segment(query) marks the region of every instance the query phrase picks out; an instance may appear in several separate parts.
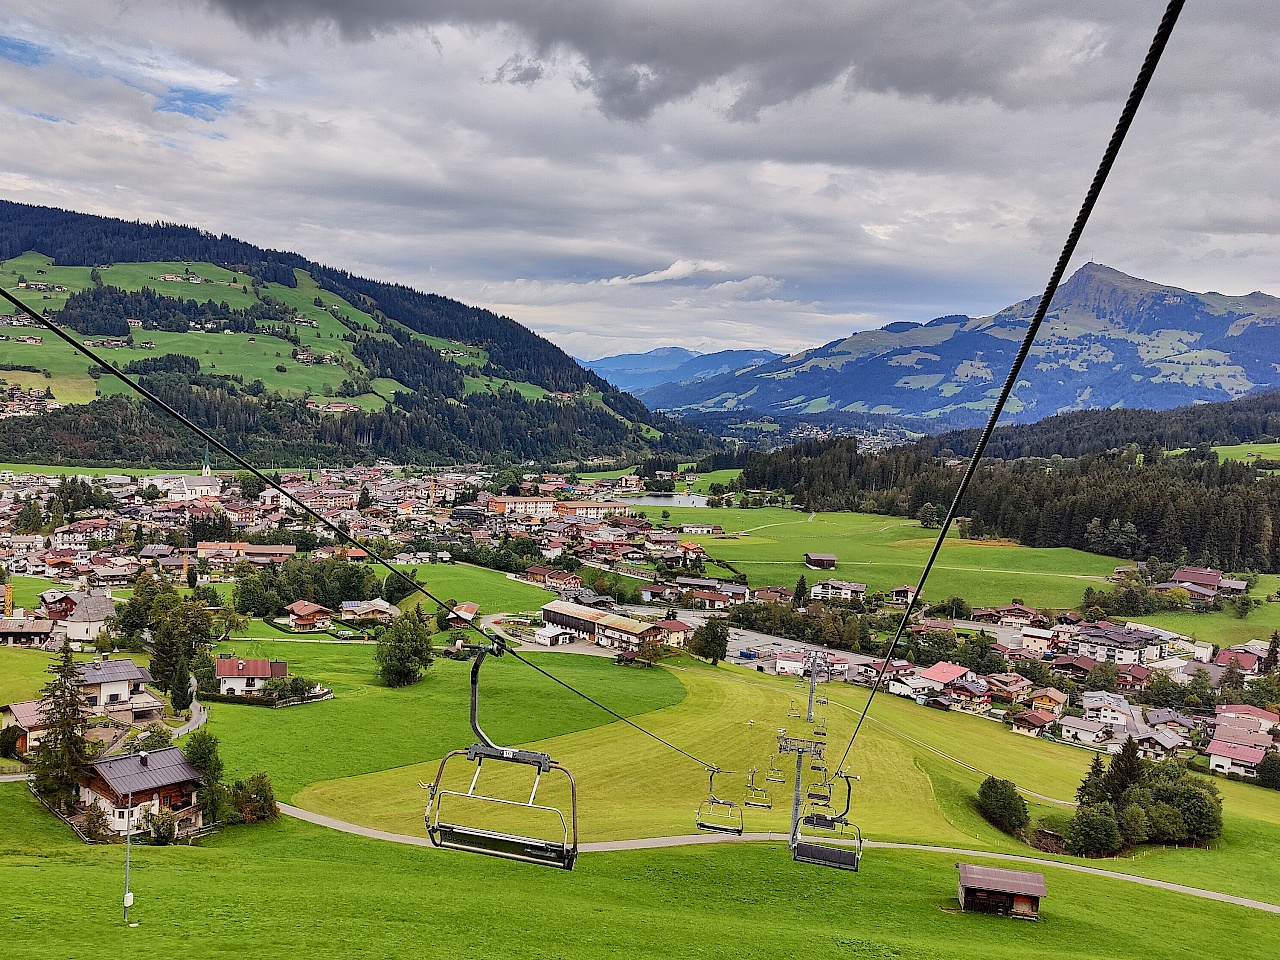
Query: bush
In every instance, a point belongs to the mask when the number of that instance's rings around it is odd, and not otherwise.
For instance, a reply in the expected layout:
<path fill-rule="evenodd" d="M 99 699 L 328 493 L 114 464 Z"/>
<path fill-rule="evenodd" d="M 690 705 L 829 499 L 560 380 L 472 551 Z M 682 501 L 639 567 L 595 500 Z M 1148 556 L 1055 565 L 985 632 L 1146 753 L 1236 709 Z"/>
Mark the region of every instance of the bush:
<path fill-rule="evenodd" d="M 175 812 L 169 810 L 149 811 L 143 819 L 143 825 L 150 831 L 150 841 L 153 845 L 162 846 L 172 844 L 176 839 L 178 818 Z"/>
<path fill-rule="evenodd" d="M 1091 857 L 1107 856 L 1119 850 L 1122 844 L 1121 834 L 1111 804 L 1106 803 L 1094 806 L 1084 806 L 1079 808 L 1066 835 L 1067 850 L 1076 856 Z"/>
<path fill-rule="evenodd" d="M 107 839 L 111 833 L 109 817 L 96 799 L 86 810 L 83 823 L 83 832 L 91 841 L 102 841 Z"/>
<path fill-rule="evenodd" d="M 1027 806 L 1013 782 L 988 776 L 980 786 L 977 797 L 979 810 L 987 820 L 1002 831 L 1015 836 L 1020 836 L 1030 821 Z"/>
<path fill-rule="evenodd" d="M 21 736 L 21 732 L 15 725 L 0 730 L 0 757 L 13 760 L 19 759 L 17 746 Z"/>
<path fill-rule="evenodd" d="M 1280 789 L 1280 754 L 1273 752 L 1268 752 L 1257 766 L 1257 782 L 1259 786 L 1274 789 Z M 3 740 L 0 738 L 0 753 L 3 749 Z"/>
<path fill-rule="evenodd" d="M 236 781 L 231 789 L 231 804 L 234 809 L 237 821 L 248 824 L 271 821 L 280 815 L 274 796 L 273 786 L 267 774 L 260 771 L 244 781 Z"/>

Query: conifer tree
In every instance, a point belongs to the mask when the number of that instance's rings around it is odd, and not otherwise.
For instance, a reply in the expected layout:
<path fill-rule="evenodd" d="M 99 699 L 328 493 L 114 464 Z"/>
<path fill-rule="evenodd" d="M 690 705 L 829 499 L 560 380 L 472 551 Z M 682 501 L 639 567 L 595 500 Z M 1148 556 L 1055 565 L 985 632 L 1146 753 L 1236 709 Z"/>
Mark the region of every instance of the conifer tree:
<path fill-rule="evenodd" d="M 86 724 L 82 710 L 85 704 L 78 685 L 79 669 L 73 661 L 69 642 L 64 639 L 58 661 L 51 667 L 52 677 L 42 689 L 41 710 L 48 726 L 34 752 L 35 769 L 34 784 L 37 793 L 57 809 L 67 811 L 75 804 L 78 794 L 78 783 L 87 770 L 89 761 L 88 745 L 85 738 Z"/>
<path fill-rule="evenodd" d="M 1088 773 L 1077 790 L 1076 799 L 1080 806 L 1094 805 L 1107 801 L 1109 795 L 1105 781 L 1106 772 L 1100 754 L 1094 754 Z"/>
<path fill-rule="evenodd" d="M 1130 734 L 1126 739 L 1119 753 L 1112 757 L 1103 781 L 1109 798 L 1119 808 L 1123 795 L 1128 788 L 1138 783 L 1142 777 L 1142 762 L 1136 741 Z"/>

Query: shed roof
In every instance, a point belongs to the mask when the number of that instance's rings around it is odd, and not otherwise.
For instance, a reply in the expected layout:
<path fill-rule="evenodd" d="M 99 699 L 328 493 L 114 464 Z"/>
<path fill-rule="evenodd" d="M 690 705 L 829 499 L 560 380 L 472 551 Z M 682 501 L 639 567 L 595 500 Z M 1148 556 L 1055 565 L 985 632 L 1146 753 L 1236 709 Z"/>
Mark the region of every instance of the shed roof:
<path fill-rule="evenodd" d="M 1043 874 L 959 863 L 958 867 L 961 886 L 965 887 L 1030 896 L 1042 897 L 1046 895 L 1045 880 Z"/>

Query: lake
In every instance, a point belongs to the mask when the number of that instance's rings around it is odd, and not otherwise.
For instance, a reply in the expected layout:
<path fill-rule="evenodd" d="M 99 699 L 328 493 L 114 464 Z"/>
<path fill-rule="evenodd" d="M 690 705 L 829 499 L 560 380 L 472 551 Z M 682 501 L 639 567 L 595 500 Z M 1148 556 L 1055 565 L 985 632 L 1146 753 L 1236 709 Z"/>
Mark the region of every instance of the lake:
<path fill-rule="evenodd" d="M 642 496 L 625 498 L 625 502 L 629 505 L 636 506 L 684 507 L 707 507 L 708 496 L 693 494 L 672 494 L 647 494 Z"/>

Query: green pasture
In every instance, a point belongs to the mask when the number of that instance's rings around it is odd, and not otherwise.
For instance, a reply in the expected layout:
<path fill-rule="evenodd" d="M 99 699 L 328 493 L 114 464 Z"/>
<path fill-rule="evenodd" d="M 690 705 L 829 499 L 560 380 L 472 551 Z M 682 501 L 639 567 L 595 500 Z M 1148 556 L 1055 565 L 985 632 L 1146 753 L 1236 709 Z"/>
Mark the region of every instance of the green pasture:
<path fill-rule="evenodd" d="M 452 599 L 462 602 L 471 601 L 479 604 L 481 615 L 534 611 L 557 597 L 554 593 L 521 581 L 510 580 L 501 572 L 465 564 L 423 564 L 398 568 L 409 574 L 416 570 L 420 581 L 441 601 Z M 403 607 L 425 602 L 434 615 L 435 606 L 420 593 L 416 593 L 399 605 Z"/>
<path fill-rule="evenodd" d="M 50 477 L 71 476 L 102 477 L 108 475 L 122 475 L 134 477 L 181 473 L 198 473 L 194 470 L 178 470 L 154 468 L 140 468 L 133 465 L 99 467 L 50 464 L 20 463 L 0 463 L 0 470 L 7 470 L 17 474 L 26 474 L 41 475 Z"/>
<path fill-rule="evenodd" d="M 36 699 L 49 677 L 48 669 L 58 655 L 37 650 L 17 648 L 0 645 L 0 705 Z M 129 658 L 141 666 L 146 666 L 151 662 L 148 654 L 125 653 L 118 656 Z M 92 653 L 73 654 L 76 661 L 87 661 L 92 659 Z"/>
<path fill-rule="evenodd" d="M 739 957 L 752 960 L 798 954 L 812 959 L 863 957 L 1023 960 L 1030 955 L 1090 960 L 1152 956 L 1152 932 L 1175 922 L 1195 936 L 1161 937 L 1158 954 L 1171 960 L 1268 957 L 1274 942 L 1274 918 L 1255 911 L 1049 868 L 1041 922 L 1034 924 L 956 911 L 954 854 L 901 851 L 870 852 L 857 875 L 792 863 L 781 844 L 749 844 L 583 855 L 572 873 L 348 836 L 285 818 L 271 825 L 230 829 L 193 847 L 133 848 L 131 928 L 120 920 L 123 848 L 84 846 L 34 802 L 22 784 L 0 785 L 0 855 L 9 906 L 0 922 L 6 956 L 18 960 L 104 954 L 241 957 L 248 942 L 260 957 L 480 958 L 594 960 L 605 955 L 657 958 Z"/>
<path fill-rule="evenodd" d="M 1280 629 L 1280 603 L 1265 602 L 1249 613 L 1248 617 L 1242 620 L 1235 616 L 1230 608 L 1217 612 L 1196 613 L 1188 611 L 1153 614 L 1136 619 L 1149 624 L 1178 632 L 1193 639 L 1208 642 L 1223 647 L 1238 645 L 1256 639 L 1266 639 L 1275 631 Z M 1265 595 L 1256 588 L 1251 594 L 1259 599 Z"/>
<path fill-rule="evenodd" d="M 690 486 L 690 492 L 698 494 L 708 494 L 711 484 L 716 483 L 727 485 L 742 473 L 742 469 L 723 469 L 699 474 L 699 479 Z"/>
<path fill-rule="evenodd" d="M 291 672 L 320 680 L 335 691 L 334 699 L 280 711 L 218 703 L 211 707 L 210 729 L 221 739 L 229 770 L 240 776 L 264 768 L 271 773 L 280 799 L 290 799 L 306 785 L 318 781 L 357 782 L 348 778 L 380 771 L 394 778 L 396 770 L 434 759 L 473 740 L 468 724 L 469 664 L 440 658 L 421 682 L 403 689 L 386 688 L 377 677 L 373 646 L 236 640 L 219 646 L 217 653 L 232 652 L 241 657 L 287 660 Z M 541 740 L 598 725 L 607 715 L 509 656 L 485 665 L 482 681 L 482 721 L 489 734 L 501 742 Z M 621 669 L 605 658 L 532 654 L 534 662 L 627 715 L 674 705 L 686 694 L 683 685 L 666 671 Z M 412 795 L 419 825 L 425 800 L 416 783 L 426 775 L 417 773 L 399 778 Z"/>
<path fill-rule="evenodd" d="M 53 588 L 65 588 L 65 585 L 47 578 L 15 575 L 9 578 L 13 586 L 13 597 L 14 607 L 29 610 L 33 609 L 39 605 L 39 594 Z"/>
<path fill-rule="evenodd" d="M 309 389 L 319 399 L 326 385 L 336 390 L 351 375 L 338 364 L 301 364 L 291 358 L 292 343 L 262 334 L 146 331 L 138 340 L 148 340 L 157 344 L 153 350 L 135 346 L 107 351 L 107 358 L 122 365 L 136 359 L 172 354 L 190 356 L 200 361 L 202 373 L 241 375 L 247 384 L 259 378 L 271 389 L 287 395 L 299 395 Z M 108 375 L 98 381 L 100 391 L 105 395 L 131 392 L 121 381 Z M 316 353 L 346 353 L 336 340 L 312 345 Z M 278 373 L 276 365 L 285 365 L 287 373 Z M 310 341 L 304 336 L 304 345 Z"/>
<path fill-rule="evenodd" d="M 545 398 L 549 392 L 544 388 L 531 383 L 508 380 L 491 376 L 472 376 L 466 375 L 464 379 L 464 396 L 480 393 L 496 394 L 502 388 L 513 390 L 527 399 L 534 400 Z"/>
<path fill-rule="evenodd" d="M 1221 460 L 1246 460 L 1260 459 L 1280 460 L 1280 443 L 1274 442 L 1270 443 L 1246 443 L 1212 447 Z"/>
<path fill-rule="evenodd" d="M 752 587 L 772 584 L 792 586 L 802 574 L 810 581 L 830 577 L 867 583 L 872 590 L 886 591 L 903 584 L 915 584 L 937 533 L 923 528 L 917 522 L 896 517 L 851 513 L 811 514 L 784 508 L 737 509 L 671 508 L 670 523 L 709 522 L 723 525 L 727 535 L 693 537 L 713 558 L 725 560 L 746 574 Z M 926 600 L 961 595 L 975 605 L 1005 603 L 1018 596 L 1032 606 L 1064 608 L 1078 606 L 1086 586 L 1104 587 L 1114 567 L 1123 561 L 1065 548 L 1029 548 L 1003 541 L 963 540 L 952 534 L 942 550 L 925 591 Z M 840 560 L 835 571 L 813 571 L 802 563 L 805 552 L 835 553 Z"/>

